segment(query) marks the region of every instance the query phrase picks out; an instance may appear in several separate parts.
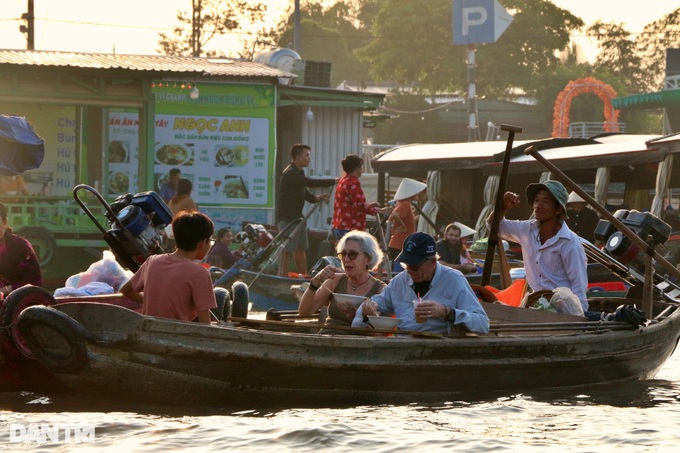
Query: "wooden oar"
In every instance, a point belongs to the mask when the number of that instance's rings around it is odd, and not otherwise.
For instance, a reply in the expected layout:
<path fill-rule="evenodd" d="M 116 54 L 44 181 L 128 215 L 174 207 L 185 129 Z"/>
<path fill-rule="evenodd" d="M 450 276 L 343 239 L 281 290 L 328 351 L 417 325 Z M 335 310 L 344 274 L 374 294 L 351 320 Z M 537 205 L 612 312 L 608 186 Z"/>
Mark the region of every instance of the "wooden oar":
<path fill-rule="evenodd" d="M 509 267 L 502 242 L 498 237 L 498 233 L 502 209 L 506 183 L 515 132 L 522 133 L 522 127 L 508 125 L 502 124 L 500 129 L 509 132 L 506 149 L 504 156 L 492 223 L 488 238 L 486 255 L 481 282 L 482 287 L 488 285 L 490 282 L 494 257 L 494 249 L 497 248 L 498 252 L 500 268 L 501 285 L 504 289 L 510 286 L 511 282 Z"/>
<path fill-rule="evenodd" d="M 327 326 L 321 323 L 307 322 L 300 322 L 265 320 L 232 317 L 228 320 L 242 325 L 273 326 L 279 326 L 294 329 L 325 329 L 352 332 L 361 335 L 371 335 L 377 333 L 399 335 L 408 335 L 417 337 L 436 338 L 443 338 L 443 334 L 428 332 L 395 330 L 372 328 L 349 327 L 343 326 Z"/>

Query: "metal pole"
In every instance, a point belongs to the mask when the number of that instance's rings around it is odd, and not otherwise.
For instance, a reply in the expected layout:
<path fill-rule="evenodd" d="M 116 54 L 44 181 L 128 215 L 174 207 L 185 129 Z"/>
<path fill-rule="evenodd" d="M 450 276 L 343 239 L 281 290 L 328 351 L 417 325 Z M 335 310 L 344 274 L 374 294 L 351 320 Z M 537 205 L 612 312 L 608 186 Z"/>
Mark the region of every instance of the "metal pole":
<path fill-rule="evenodd" d="M 469 117 L 468 136 L 468 142 L 476 142 L 478 133 L 477 118 L 476 92 L 475 77 L 475 46 L 471 44 L 468 47 L 468 64 L 467 68 L 468 70 L 467 74 L 468 78 L 468 113 Z"/>
<path fill-rule="evenodd" d="M 300 53 L 300 25 L 301 19 L 300 4 L 300 0 L 294 0 L 294 28 L 293 51 Z"/>

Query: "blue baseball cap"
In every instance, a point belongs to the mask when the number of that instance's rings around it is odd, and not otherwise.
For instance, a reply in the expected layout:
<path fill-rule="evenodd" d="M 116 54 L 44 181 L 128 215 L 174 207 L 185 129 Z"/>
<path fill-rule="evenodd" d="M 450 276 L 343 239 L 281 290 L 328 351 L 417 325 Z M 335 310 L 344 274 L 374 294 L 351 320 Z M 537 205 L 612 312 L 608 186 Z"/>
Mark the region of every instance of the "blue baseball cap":
<path fill-rule="evenodd" d="M 398 262 L 402 262 L 411 265 L 418 265 L 427 259 L 436 255 L 436 244 L 434 238 L 428 234 L 421 232 L 416 232 L 408 236 L 405 240 L 402 247 L 402 252 L 394 259 Z"/>

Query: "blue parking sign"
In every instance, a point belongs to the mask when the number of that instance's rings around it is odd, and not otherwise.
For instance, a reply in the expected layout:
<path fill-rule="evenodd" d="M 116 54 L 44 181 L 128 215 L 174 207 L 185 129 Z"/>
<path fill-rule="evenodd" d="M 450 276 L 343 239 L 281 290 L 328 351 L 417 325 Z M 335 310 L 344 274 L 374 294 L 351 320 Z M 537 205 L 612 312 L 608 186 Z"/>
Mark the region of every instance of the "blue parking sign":
<path fill-rule="evenodd" d="M 453 43 L 457 45 L 461 45 L 487 43 L 492 43 L 496 41 L 514 19 L 512 17 L 497 0 L 453 0 Z"/>

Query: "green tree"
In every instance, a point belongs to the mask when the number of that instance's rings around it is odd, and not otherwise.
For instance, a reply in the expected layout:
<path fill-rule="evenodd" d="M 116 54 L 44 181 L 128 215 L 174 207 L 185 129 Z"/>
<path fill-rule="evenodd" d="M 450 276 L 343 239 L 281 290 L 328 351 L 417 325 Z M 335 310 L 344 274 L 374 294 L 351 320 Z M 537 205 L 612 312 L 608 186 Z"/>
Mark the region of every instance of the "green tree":
<path fill-rule="evenodd" d="M 362 63 L 352 54 L 356 48 L 365 45 L 368 34 L 360 29 L 359 8 L 351 2 L 339 1 L 327 8 L 320 3 L 309 2 L 301 5 L 300 44 L 298 51 L 304 60 L 313 61 L 331 62 L 331 83 L 335 86 L 346 80 L 364 81 L 368 78 L 368 68 Z M 292 12 L 279 24 L 276 42 L 281 47 L 292 47 L 293 43 L 294 27 L 293 13 Z"/>
<path fill-rule="evenodd" d="M 452 44 L 452 2 L 448 0 L 430 0 L 426 2 L 416 2 L 409 0 L 383 0 L 371 28 L 373 40 L 357 52 L 359 57 L 371 65 L 373 76 L 379 80 L 390 80 L 400 85 L 413 85 L 418 89 L 427 93 L 464 91 L 467 85 L 467 48 Z M 476 81 L 478 94 L 498 98 L 512 88 L 520 87 L 530 91 L 540 86 L 539 79 L 554 66 L 560 63 L 554 52 L 567 48 L 570 33 L 583 26 L 583 21 L 546 0 L 506 0 L 502 3 L 514 17 L 513 22 L 497 42 L 476 46 Z"/>
<path fill-rule="evenodd" d="M 600 51 L 597 56 L 594 68 L 606 70 L 624 82 L 626 93 L 639 91 L 643 86 L 643 73 L 640 56 L 636 52 L 636 44 L 630 32 L 624 29 L 622 24 L 608 23 L 597 21 L 587 29 L 587 33 L 597 39 Z"/>
<path fill-rule="evenodd" d="M 636 41 L 637 53 L 644 69 L 643 76 L 643 83 L 648 91 L 657 91 L 663 89 L 663 80 L 665 76 L 665 63 L 666 49 L 673 48 L 680 48 L 680 7 L 664 17 L 645 26 L 643 32 Z"/>
<path fill-rule="evenodd" d="M 249 0 L 192 0 L 192 8 L 190 12 L 184 11 L 177 11 L 178 25 L 173 28 L 172 34 L 159 33 L 159 51 L 169 55 L 214 56 L 219 53 L 214 50 L 205 50 L 206 44 L 217 36 L 242 29 L 244 23 L 252 24 L 263 19 L 267 7 L 261 3 L 255 3 Z"/>

